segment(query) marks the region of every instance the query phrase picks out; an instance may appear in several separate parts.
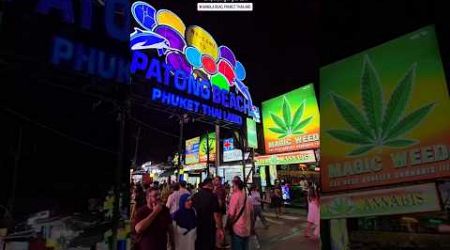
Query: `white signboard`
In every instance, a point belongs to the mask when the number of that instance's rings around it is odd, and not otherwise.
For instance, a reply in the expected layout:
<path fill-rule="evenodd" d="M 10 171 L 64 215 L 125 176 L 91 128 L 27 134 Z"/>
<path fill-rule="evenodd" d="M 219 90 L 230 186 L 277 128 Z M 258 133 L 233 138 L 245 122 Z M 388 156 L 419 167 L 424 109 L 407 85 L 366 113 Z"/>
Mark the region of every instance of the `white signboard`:
<path fill-rule="evenodd" d="M 241 161 L 242 159 L 242 151 L 239 149 L 232 149 L 234 150 L 224 151 L 223 154 L 223 161 L 226 162 L 237 161 Z M 248 159 L 250 153 L 245 153 L 245 159 Z"/>

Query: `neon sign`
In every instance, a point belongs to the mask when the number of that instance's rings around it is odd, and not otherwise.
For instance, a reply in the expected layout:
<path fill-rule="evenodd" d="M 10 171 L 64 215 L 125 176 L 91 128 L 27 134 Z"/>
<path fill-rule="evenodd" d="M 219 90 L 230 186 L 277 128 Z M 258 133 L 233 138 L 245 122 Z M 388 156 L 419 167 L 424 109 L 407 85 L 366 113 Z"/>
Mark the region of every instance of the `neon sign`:
<path fill-rule="evenodd" d="M 259 122 L 260 118 L 259 109 L 254 105 L 248 88 L 243 82 L 246 77 L 246 72 L 242 63 L 238 61 L 231 49 L 224 45 L 218 46 L 212 35 L 202 28 L 194 25 L 186 27 L 182 20 L 174 13 L 166 9 L 157 10 L 146 2 L 139 1 L 132 4 L 131 12 L 138 27 L 134 27 L 134 31 L 130 35 L 130 47 L 132 52 L 131 73 L 142 73 L 146 79 L 155 81 L 157 86 L 153 88 L 151 95 L 152 101 L 165 105 L 171 106 L 206 115 L 216 119 L 229 121 L 241 125 L 243 124 L 241 114 L 248 116 Z M 154 50 L 159 57 L 164 59 L 164 63 L 155 58 L 149 58 L 143 50 Z"/>
<path fill-rule="evenodd" d="M 100 19 L 103 23 L 105 32 L 109 38 L 122 42 L 127 41 L 129 33 L 130 20 L 128 0 L 110 0 L 102 2 L 99 7 L 94 1 L 88 0 L 72 1 L 74 0 L 38 0 L 35 9 L 36 12 L 43 15 L 55 15 L 61 22 L 75 26 L 85 31 L 91 31 L 94 37 L 101 36 L 101 32 L 95 28 L 99 26 L 93 22 Z M 129 84 L 129 59 L 120 53 L 115 53 L 108 49 L 103 49 L 83 42 L 70 39 L 67 35 L 62 36 L 56 35 L 52 39 L 50 62 L 54 65 L 69 67 L 70 70 L 91 75 L 110 81 L 114 81 L 126 84 Z M 98 16 L 103 16 L 103 20 L 98 18 Z M 122 20 L 118 23 L 116 20 Z M 98 10 L 102 11 L 101 15 Z"/>

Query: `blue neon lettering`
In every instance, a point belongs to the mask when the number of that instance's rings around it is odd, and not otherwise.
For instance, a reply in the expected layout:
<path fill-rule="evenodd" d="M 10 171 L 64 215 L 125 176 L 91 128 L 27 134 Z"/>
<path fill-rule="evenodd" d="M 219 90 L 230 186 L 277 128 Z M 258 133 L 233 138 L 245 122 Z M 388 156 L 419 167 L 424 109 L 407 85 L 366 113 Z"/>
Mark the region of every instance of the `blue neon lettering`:
<path fill-rule="evenodd" d="M 187 86 L 186 81 L 186 76 L 184 71 L 180 70 L 176 70 L 174 80 L 174 84 L 175 88 L 179 90 L 180 91 L 185 91 Z"/>
<path fill-rule="evenodd" d="M 201 83 L 202 88 L 201 97 L 205 100 L 209 100 L 211 95 L 211 91 L 209 86 L 210 86 L 209 82 L 206 80 L 202 80 Z"/>
<path fill-rule="evenodd" d="M 151 77 L 156 78 L 156 79 L 158 83 L 162 83 L 160 62 L 157 59 L 153 58 L 149 67 L 146 74 L 146 78 L 150 80 L 153 78 Z"/>
<path fill-rule="evenodd" d="M 138 69 L 139 70 L 145 70 L 147 66 L 148 62 L 148 57 L 143 53 L 139 51 L 133 51 L 132 56 L 131 69 L 131 73 L 136 73 Z"/>
<path fill-rule="evenodd" d="M 51 9 L 53 9 L 58 10 L 63 17 L 63 20 L 68 23 L 74 23 L 74 15 L 73 11 L 72 0 L 40 0 L 37 6 L 37 12 L 48 15 Z"/>
<path fill-rule="evenodd" d="M 156 88 L 153 88 L 152 93 L 152 100 L 155 101 L 159 99 L 160 99 L 162 94 L 160 89 Z"/>
<path fill-rule="evenodd" d="M 211 116 L 218 119 L 222 119 L 222 110 L 217 108 L 212 107 L 211 109 L 210 109 L 212 113 Z"/>
<path fill-rule="evenodd" d="M 236 110 L 239 110 L 236 104 L 236 97 L 234 93 L 230 92 L 230 108 L 232 108 Z"/>
<path fill-rule="evenodd" d="M 166 93 L 164 90 L 162 93 L 161 102 L 164 104 L 170 104 L 171 93 L 170 95 L 170 93 Z"/>
<path fill-rule="evenodd" d="M 63 60 L 68 60 L 72 59 L 73 55 L 73 43 L 68 40 L 63 38 L 57 37 L 54 40 L 54 42 L 53 51 L 51 61 L 54 64 L 60 64 L 62 59 Z"/>
<path fill-rule="evenodd" d="M 226 90 L 222 90 L 220 91 L 221 93 L 221 100 L 222 106 L 227 107 L 225 108 L 229 108 L 228 92 Z"/>
<path fill-rule="evenodd" d="M 243 113 L 246 114 L 250 114 L 251 112 L 252 107 L 250 106 L 250 102 L 246 99 L 244 99 L 244 109 Z"/>
<path fill-rule="evenodd" d="M 164 68 L 164 82 L 163 80 L 164 85 L 168 86 L 170 81 L 170 76 L 171 76 L 170 72 L 172 71 L 173 67 L 171 65 L 164 63 L 162 63 L 162 67 Z"/>
<path fill-rule="evenodd" d="M 171 97 L 170 99 L 171 101 L 170 100 L 170 105 L 177 107 L 179 106 L 180 101 L 180 97 L 169 93 L 170 97 Z"/>
<path fill-rule="evenodd" d="M 218 104 L 222 103 L 221 102 L 221 90 L 216 86 L 211 87 L 213 88 L 213 103 Z"/>
<path fill-rule="evenodd" d="M 81 44 L 77 44 L 75 51 L 75 64 L 74 68 L 78 71 L 82 71 L 85 64 L 87 67 L 87 72 L 91 74 L 95 74 L 95 67 L 97 50 L 95 48 L 91 48 L 85 49 L 83 45 Z"/>
<path fill-rule="evenodd" d="M 197 80 L 194 77 L 190 76 L 188 82 L 188 94 L 192 94 L 198 97 L 201 95 L 201 89 L 203 85 Z"/>
<path fill-rule="evenodd" d="M 88 30 L 91 30 L 92 24 L 92 8 L 93 10 L 92 0 L 82 0 L 81 3 L 81 27 Z"/>
<path fill-rule="evenodd" d="M 99 58 L 98 59 L 98 72 L 101 77 L 108 79 L 112 78 L 114 76 L 116 69 L 116 57 L 110 55 L 107 61 L 105 53 L 106 52 L 100 51 L 98 53 Z"/>
<path fill-rule="evenodd" d="M 129 40 L 129 36 L 130 18 L 130 13 L 129 2 L 126 0 L 106 0 L 105 15 L 105 23 L 106 29 L 108 33 L 111 37 L 120 41 L 125 41 Z M 124 13 L 124 21 L 120 27 L 115 21 L 115 18 L 116 10 Z"/>
<path fill-rule="evenodd" d="M 239 95 L 236 97 L 236 100 L 237 106 L 240 112 L 243 112 L 244 111 L 243 102 L 243 97 Z"/>

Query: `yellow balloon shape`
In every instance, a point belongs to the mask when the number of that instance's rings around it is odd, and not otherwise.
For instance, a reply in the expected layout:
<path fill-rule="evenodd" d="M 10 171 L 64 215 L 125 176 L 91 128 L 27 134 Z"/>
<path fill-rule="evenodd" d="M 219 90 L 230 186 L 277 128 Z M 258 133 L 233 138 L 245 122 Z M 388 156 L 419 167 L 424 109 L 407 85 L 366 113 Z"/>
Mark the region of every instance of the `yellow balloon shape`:
<path fill-rule="evenodd" d="M 203 54 L 206 54 L 210 56 L 215 60 L 217 61 L 218 57 L 219 57 L 219 53 L 217 44 L 214 39 L 207 31 L 202 28 L 198 26 L 192 25 L 194 26 L 190 26 L 186 29 L 186 33 L 185 35 L 187 44 L 196 48 Z"/>
<path fill-rule="evenodd" d="M 163 9 L 162 9 L 157 12 L 156 17 L 157 23 L 160 25 L 166 25 L 171 27 L 179 32 L 181 36 L 185 37 L 184 36 L 186 29 L 186 27 L 182 20 L 174 13 L 169 10 Z"/>

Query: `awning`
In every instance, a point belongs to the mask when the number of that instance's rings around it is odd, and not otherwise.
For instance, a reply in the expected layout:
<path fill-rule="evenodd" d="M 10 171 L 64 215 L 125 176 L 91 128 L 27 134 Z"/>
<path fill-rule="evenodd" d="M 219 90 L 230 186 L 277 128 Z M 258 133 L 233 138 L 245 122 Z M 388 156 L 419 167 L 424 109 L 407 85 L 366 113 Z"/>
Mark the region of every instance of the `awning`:
<path fill-rule="evenodd" d="M 183 168 L 184 172 L 194 171 L 207 169 L 206 168 L 206 163 L 198 163 L 196 164 L 184 165 Z"/>
<path fill-rule="evenodd" d="M 174 174 L 174 171 L 176 170 L 168 170 L 159 175 L 159 177 L 169 177 Z"/>

